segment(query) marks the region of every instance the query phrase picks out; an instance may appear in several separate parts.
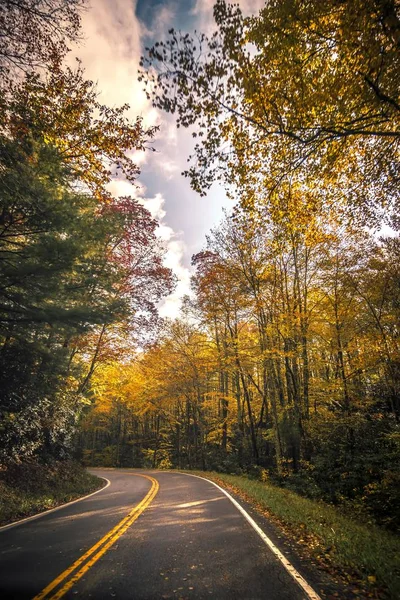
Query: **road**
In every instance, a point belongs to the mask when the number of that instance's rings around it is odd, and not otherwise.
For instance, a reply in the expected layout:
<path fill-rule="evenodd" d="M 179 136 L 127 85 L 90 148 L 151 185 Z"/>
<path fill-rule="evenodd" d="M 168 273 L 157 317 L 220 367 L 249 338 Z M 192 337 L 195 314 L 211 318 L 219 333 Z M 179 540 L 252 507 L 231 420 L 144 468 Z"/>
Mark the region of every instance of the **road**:
<path fill-rule="evenodd" d="M 222 491 L 206 480 L 179 473 L 136 470 L 95 470 L 96 474 L 110 480 L 111 484 L 100 492 L 76 503 L 0 532 L 0 599 L 28 599 L 44 600 L 49 598 L 136 599 L 200 599 L 204 598 L 229 599 L 296 600 L 319 597 L 304 583 L 303 589 L 296 581 L 297 573 L 291 575 L 271 548 L 245 517 Z"/>

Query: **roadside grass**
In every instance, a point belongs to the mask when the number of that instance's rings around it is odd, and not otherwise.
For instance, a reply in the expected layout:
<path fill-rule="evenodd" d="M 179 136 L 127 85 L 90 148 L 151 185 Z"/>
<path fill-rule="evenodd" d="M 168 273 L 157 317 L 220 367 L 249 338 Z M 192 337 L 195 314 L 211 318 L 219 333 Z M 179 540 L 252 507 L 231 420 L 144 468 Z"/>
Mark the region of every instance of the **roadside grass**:
<path fill-rule="evenodd" d="M 104 480 L 88 473 L 77 463 L 70 461 L 64 462 L 55 462 L 45 465 L 34 463 L 19 465 L 0 473 L 0 526 L 8 524 L 25 517 L 33 515 L 76 499 L 99 489 L 104 486 Z"/>
<path fill-rule="evenodd" d="M 281 526 L 288 535 L 307 548 L 312 557 L 328 571 L 332 571 L 350 582 L 355 576 L 359 581 L 369 597 L 386 597 L 394 599 L 400 599 L 400 538 L 375 526 L 362 524 L 342 514 L 340 509 L 319 501 L 307 499 L 291 491 L 263 482 L 242 476 L 195 471 L 195 473 L 210 479 L 236 493 L 255 505 Z"/>

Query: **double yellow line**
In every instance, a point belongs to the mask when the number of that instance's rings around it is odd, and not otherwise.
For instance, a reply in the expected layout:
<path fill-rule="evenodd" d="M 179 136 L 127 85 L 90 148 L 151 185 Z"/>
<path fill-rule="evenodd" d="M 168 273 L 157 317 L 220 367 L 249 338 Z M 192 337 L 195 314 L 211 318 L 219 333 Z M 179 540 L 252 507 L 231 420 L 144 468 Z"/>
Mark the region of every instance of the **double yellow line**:
<path fill-rule="evenodd" d="M 159 487 L 158 482 L 150 476 L 139 474 L 134 475 L 144 477 L 151 481 L 152 485 L 150 490 L 140 503 L 131 510 L 127 516 L 123 519 L 111 530 L 68 568 L 64 571 L 39 593 L 33 600 L 58 600 L 89 570 L 126 531 L 149 505 L 157 494 Z M 58 591 L 52 592 L 61 585 Z"/>

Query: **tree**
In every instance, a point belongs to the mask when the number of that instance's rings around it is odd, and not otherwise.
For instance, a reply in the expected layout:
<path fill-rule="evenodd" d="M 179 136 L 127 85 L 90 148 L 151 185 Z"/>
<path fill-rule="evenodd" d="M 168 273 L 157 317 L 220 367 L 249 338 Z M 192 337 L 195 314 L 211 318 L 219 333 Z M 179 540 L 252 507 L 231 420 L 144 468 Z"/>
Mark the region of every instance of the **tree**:
<path fill-rule="evenodd" d="M 80 63 L 75 69 L 63 68 L 62 63 L 70 42 L 78 39 L 83 0 L 5 0 L 0 9 L 0 69 L 2 94 L 0 104 L 0 374 L 2 383 L 0 405 L 2 442 L 0 457 L 1 464 L 54 455 L 60 458 L 71 451 L 73 435 L 83 408 L 89 401 L 91 379 L 98 364 L 119 352 L 132 353 L 133 338 L 146 337 L 157 322 L 156 304 L 174 286 L 171 271 L 163 266 L 164 249 L 155 233 L 157 223 L 137 200 L 130 198 L 113 198 L 107 188 L 113 176 L 122 174 L 133 184 L 140 172 L 127 152 L 145 148 L 157 128 L 144 129 L 140 117 L 132 122 L 126 117 L 127 105 L 115 109 L 99 103 L 95 84 L 85 79 Z"/>
<path fill-rule="evenodd" d="M 244 18 L 238 6 L 218 0 L 214 8 L 217 31 L 209 38 L 202 34 L 180 34 L 171 29 L 169 38 L 149 49 L 141 64 L 148 70 L 140 75 L 147 80 L 154 105 L 176 115 L 178 126 L 197 126 L 193 135 L 200 139 L 195 148 L 195 163 L 186 173 L 197 191 L 203 194 L 216 178 L 237 186 L 243 203 L 251 205 L 255 195 L 263 197 L 294 177 L 305 185 L 319 189 L 326 203 L 330 200 L 332 189 L 361 213 L 364 219 L 375 221 L 382 218 L 381 207 L 388 213 L 395 208 L 398 198 L 399 90 L 399 17 L 397 3 L 391 0 L 304 2 L 300 1 L 268 2 L 256 17 Z"/>
<path fill-rule="evenodd" d="M 67 44 L 78 39 L 80 24 L 80 15 L 84 7 L 84 0 L 3 0 L 0 13 L 0 80 L 1 87 L 21 71 L 30 71 L 35 68 L 46 67 L 51 62 L 64 56 L 68 49 Z"/>
<path fill-rule="evenodd" d="M 107 337 L 108 346 L 117 347 L 116 327 L 130 331 L 154 324 L 157 302 L 172 286 L 171 272 L 162 265 L 163 250 L 155 235 L 156 223 L 145 208 L 131 198 L 112 199 L 102 204 L 92 195 L 76 190 L 76 175 L 58 148 L 35 135 L 27 121 L 25 134 L 12 139 L 2 135 L 0 185 L 2 196 L 0 222 L 0 371 L 2 382 L 1 404 L 3 444 L 1 451 L 1 461 L 20 460 L 46 452 L 65 453 L 83 405 L 93 371 Z M 88 334 L 97 338 L 91 357 L 89 343 L 84 341 Z"/>
<path fill-rule="evenodd" d="M 88 190 L 103 202 L 110 202 L 111 196 L 106 187 L 112 176 L 122 174 L 133 184 L 140 172 L 133 159 L 129 157 L 128 151 L 148 149 L 148 142 L 155 134 L 157 126 L 144 130 L 140 116 L 132 124 L 125 114 L 129 107 L 125 105 L 118 108 L 112 108 L 101 104 L 97 99 L 97 91 L 94 82 L 85 79 L 83 70 L 79 63 L 75 70 L 68 67 L 63 70 L 55 61 L 46 76 L 36 73 L 29 73 L 22 83 L 15 84 L 6 110 L 3 130 L 20 139 L 31 136 L 57 148 L 64 163 L 70 170 L 76 185 Z"/>
<path fill-rule="evenodd" d="M 29 145 L 3 138 L 1 182 L 2 196 L 0 246 L 1 287 L 0 292 L 0 367 L 2 383 L 1 404 L 3 441 L 2 460 L 17 459 L 28 456 L 47 445 L 57 454 L 57 436 L 69 437 L 82 401 L 73 393 L 75 380 L 79 375 L 79 368 L 72 369 L 68 377 L 68 341 L 71 336 L 81 334 L 97 323 L 108 322 L 121 317 L 126 310 L 122 301 L 113 297 L 112 289 L 119 275 L 111 266 L 100 268 L 107 236 L 115 236 L 119 225 L 108 218 L 108 226 L 99 218 L 97 201 L 91 197 L 71 191 L 68 184 L 69 176 L 55 149 L 32 141 Z M 87 294 L 95 282 L 96 294 Z"/>
<path fill-rule="evenodd" d="M 132 357 L 138 345 L 147 346 L 151 338 L 151 333 L 157 330 L 158 318 L 157 303 L 173 290 L 175 280 L 170 269 L 163 266 L 164 249 L 156 236 L 157 222 L 151 218 L 149 213 L 138 201 L 128 197 L 113 200 L 111 204 L 102 205 L 100 216 L 105 219 L 105 227 L 110 216 L 119 222 L 121 229 L 118 237 L 108 237 L 108 247 L 103 259 L 101 268 L 105 271 L 112 265 L 119 277 L 113 284 L 112 296 L 116 302 L 125 301 L 128 312 L 126 318 L 115 323 L 103 322 L 84 344 L 78 344 L 72 351 L 75 357 L 79 352 L 91 357 L 87 373 L 80 386 L 80 391 L 84 391 L 88 386 L 98 362 L 108 362 L 113 358 L 122 360 L 123 356 Z M 99 291 L 92 288 L 90 294 Z"/>
<path fill-rule="evenodd" d="M 101 366 L 94 375 L 93 384 L 95 402 L 92 410 L 84 421 L 81 439 L 84 454 L 91 462 L 111 459 L 110 465 L 165 467 L 173 465 L 192 467 L 197 466 L 207 467 L 208 462 L 207 443 L 212 430 L 210 415 L 215 413 L 209 385 L 210 370 L 214 367 L 211 346 L 201 333 L 183 321 L 166 324 L 163 335 L 148 351 L 133 362 L 123 365 L 117 359 Z"/>
<path fill-rule="evenodd" d="M 354 501 L 364 514 L 384 524 L 397 525 L 398 453 L 398 273 L 390 258 L 398 252 L 398 239 L 376 240 L 371 234 L 327 220 L 325 209 L 294 185 L 290 191 L 281 187 L 279 202 L 271 203 L 269 213 L 263 204 L 263 219 L 238 209 L 208 236 L 204 250 L 193 257 L 195 271 L 189 321 L 183 320 L 167 325 L 159 339 L 132 364 L 129 394 L 121 380 L 113 386 L 114 406 L 92 448 L 97 408 L 89 417 L 82 442 L 88 457 L 114 456 L 124 448 L 124 465 L 172 466 L 256 473 L 299 492 L 336 503 Z M 103 392 L 96 389 L 96 402 L 101 410 Z M 115 373 L 125 373 L 124 363 L 114 364 Z M 109 429 L 124 433 L 122 438 L 108 436 Z"/>

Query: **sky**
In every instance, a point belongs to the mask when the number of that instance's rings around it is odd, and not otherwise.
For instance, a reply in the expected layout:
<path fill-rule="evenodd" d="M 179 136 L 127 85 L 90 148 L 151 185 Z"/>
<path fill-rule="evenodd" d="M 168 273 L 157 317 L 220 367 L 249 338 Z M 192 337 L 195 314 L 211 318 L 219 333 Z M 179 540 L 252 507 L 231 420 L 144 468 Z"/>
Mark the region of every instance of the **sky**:
<path fill-rule="evenodd" d="M 96 82 L 100 101 L 111 106 L 118 106 L 128 102 L 132 119 L 141 116 L 145 126 L 157 125 L 161 128 L 152 144 L 157 152 L 135 152 L 134 157 L 141 170 L 138 189 L 123 180 L 114 180 L 110 185 L 110 190 L 115 196 L 130 195 L 138 198 L 160 222 L 158 234 L 165 244 L 167 250 L 165 264 L 173 270 L 177 278 L 177 288 L 160 305 L 160 316 L 173 318 L 178 316 L 182 296 L 190 292 L 191 256 L 201 250 L 205 243 L 205 235 L 223 219 L 223 209 L 229 210 L 233 207 L 221 187 L 215 184 L 204 199 L 191 190 L 188 180 L 180 174 L 187 166 L 187 158 L 192 148 L 192 137 L 188 131 L 176 128 L 173 117 L 153 108 L 142 90 L 143 84 L 136 81 L 140 58 L 145 47 L 166 37 L 170 27 L 184 31 L 198 30 L 207 33 L 212 31 L 214 23 L 212 13 L 214 0 L 92 0 L 82 19 L 82 40 L 77 47 L 72 49 L 70 62 L 77 56 L 81 59 L 87 77 Z M 236 0 L 246 14 L 258 12 L 265 0 Z"/>

